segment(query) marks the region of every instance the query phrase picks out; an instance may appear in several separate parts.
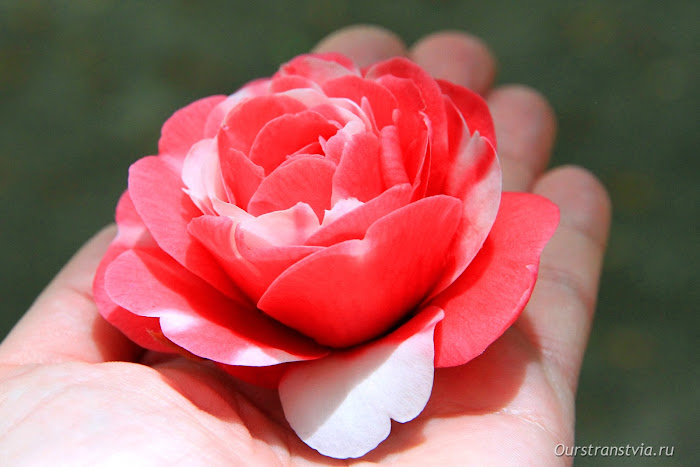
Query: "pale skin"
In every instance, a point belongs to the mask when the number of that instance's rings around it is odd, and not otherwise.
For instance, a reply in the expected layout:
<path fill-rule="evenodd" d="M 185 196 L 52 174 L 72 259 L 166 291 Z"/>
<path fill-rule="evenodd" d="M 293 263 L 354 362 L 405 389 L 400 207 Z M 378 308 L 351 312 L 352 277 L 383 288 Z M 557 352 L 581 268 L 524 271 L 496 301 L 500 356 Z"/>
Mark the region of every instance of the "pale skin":
<path fill-rule="evenodd" d="M 548 197 L 561 208 L 561 223 L 542 255 L 539 278 L 530 302 L 517 322 L 481 356 L 464 366 L 436 370 L 433 394 L 423 414 L 405 425 L 394 423 L 390 437 L 362 459 L 346 461 L 325 458 L 302 443 L 285 423 L 275 393 L 241 384 L 212 367 L 191 360 L 142 351 L 101 318 L 92 299 L 91 286 L 94 272 L 116 229 L 109 226 L 92 238 L 52 281 L 0 346 L 0 453 L 9 465 L 51 464 L 82 465 L 332 465 L 381 462 L 405 465 L 556 465 L 572 463 L 570 458 L 554 456 L 556 444 L 573 445 L 576 386 L 594 311 L 602 259 L 609 230 L 610 204 L 606 191 L 594 176 L 579 167 L 563 167 L 545 171 L 555 136 L 555 116 L 544 98 L 528 87 L 509 85 L 494 88 L 495 60 L 480 40 L 460 32 L 440 32 L 423 38 L 408 49 L 393 33 L 374 27 L 359 26 L 342 29 L 321 41 L 314 50 L 343 52 L 362 66 L 398 55 L 409 57 L 436 77 L 450 80 L 479 92 L 486 98 L 494 116 L 505 191 L 530 191 Z"/>

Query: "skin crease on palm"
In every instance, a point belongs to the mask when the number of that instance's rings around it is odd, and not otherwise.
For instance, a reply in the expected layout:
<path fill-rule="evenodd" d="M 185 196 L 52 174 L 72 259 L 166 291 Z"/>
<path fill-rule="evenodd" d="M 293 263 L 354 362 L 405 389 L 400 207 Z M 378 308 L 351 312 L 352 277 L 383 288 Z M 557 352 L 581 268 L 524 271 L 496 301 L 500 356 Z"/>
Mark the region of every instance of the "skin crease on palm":
<path fill-rule="evenodd" d="M 0 347 L 0 451 L 7 465 L 34 465 L 46 462 L 69 465 L 335 465 L 369 462 L 427 465 L 566 465 L 573 459 L 554 455 L 556 444 L 573 445 L 576 385 L 595 305 L 602 258 L 609 230 L 610 204 L 604 188 L 590 173 L 578 167 L 562 167 L 545 172 L 555 135 L 554 112 L 539 94 L 523 86 L 492 87 L 496 61 L 478 39 L 462 32 L 439 32 L 421 39 L 409 49 L 391 32 L 375 27 L 357 26 L 343 29 L 324 39 L 314 51 L 341 51 L 362 66 L 397 55 L 409 57 L 434 75 L 474 89 L 486 97 L 494 117 L 505 191 L 531 191 L 553 200 L 561 209 L 561 223 L 542 255 L 539 278 L 531 299 L 518 321 L 480 356 L 464 366 L 436 370 L 433 394 L 423 414 L 407 424 L 393 423 L 390 437 L 362 459 L 346 461 L 325 458 L 303 444 L 287 426 L 275 393 L 239 383 L 214 368 L 182 358 L 141 351 L 99 316 L 91 296 L 92 276 L 115 231 L 113 225 L 100 232 L 77 253 L 40 296 Z"/>

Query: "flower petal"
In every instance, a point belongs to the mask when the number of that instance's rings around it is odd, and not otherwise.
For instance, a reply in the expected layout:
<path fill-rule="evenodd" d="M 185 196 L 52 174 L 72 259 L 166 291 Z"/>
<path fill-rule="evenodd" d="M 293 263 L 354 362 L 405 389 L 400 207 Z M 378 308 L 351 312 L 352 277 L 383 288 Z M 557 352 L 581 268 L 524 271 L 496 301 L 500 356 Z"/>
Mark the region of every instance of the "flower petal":
<path fill-rule="evenodd" d="M 380 154 L 380 158 L 383 182 L 385 187 L 391 187 L 400 184 L 411 183 L 404 164 L 403 157 L 398 129 L 395 125 L 390 125 L 383 128 L 380 133 L 380 139 L 381 145 Z"/>
<path fill-rule="evenodd" d="M 395 185 L 377 197 L 364 204 L 358 206 L 329 223 L 325 222 L 336 209 L 344 207 L 338 202 L 331 211 L 325 215 L 322 227 L 310 236 L 306 241 L 306 245 L 331 246 L 346 240 L 364 238 L 369 227 L 379 219 L 401 208 L 410 202 L 412 190 L 408 183 Z"/>
<path fill-rule="evenodd" d="M 264 170 L 260 167 L 256 165 L 242 152 L 233 148 L 226 146 L 219 139 L 219 146 L 218 148 L 220 165 L 225 188 L 228 195 L 240 208 L 246 209 L 252 196 L 258 188 L 264 177 Z"/>
<path fill-rule="evenodd" d="M 269 212 L 288 209 L 300 202 L 310 205 L 320 220 L 323 218 L 324 210 L 331 208 L 332 179 L 336 168 L 333 162 L 317 157 L 297 157 L 275 170 L 263 180 L 255 193 L 251 198 L 248 207 L 248 212 L 254 216 L 259 216 Z"/>
<path fill-rule="evenodd" d="M 266 287 L 261 278 L 261 273 L 254 268 L 241 254 L 236 247 L 235 234 L 237 225 L 243 219 L 235 219 L 230 217 L 205 215 L 193 219 L 188 226 L 189 233 L 203 245 L 215 258 L 228 275 L 254 304 L 264 292 Z"/>
<path fill-rule="evenodd" d="M 347 98 L 353 100 L 357 105 L 362 106 L 362 99 L 366 98 L 373 114 L 378 131 L 385 126 L 393 123 L 393 112 L 397 107 L 397 102 L 393 95 L 384 87 L 372 81 L 360 78 L 359 76 L 348 75 L 324 83 L 323 90 L 327 96 Z"/>
<path fill-rule="evenodd" d="M 114 260 L 107 269 L 105 276 L 105 289 L 113 301 L 133 313 L 143 316 L 159 318 L 162 332 L 169 340 L 195 355 L 229 365 L 264 366 L 293 361 L 312 359 L 325 355 L 327 351 L 304 337 L 273 321 L 249 305 L 232 302 L 203 281 L 189 272 L 165 254 L 149 253 L 141 251 L 127 251 Z"/>
<path fill-rule="evenodd" d="M 217 95 L 201 99 L 175 112 L 164 124 L 161 131 L 161 137 L 158 143 L 159 153 L 184 158 L 192 145 L 198 141 L 204 138 L 204 129 L 207 118 L 212 109 L 227 98 L 227 96 Z"/>
<path fill-rule="evenodd" d="M 270 79 L 266 78 L 261 78 L 249 82 L 233 94 L 228 96 L 225 100 L 221 102 L 212 110 L 207 119 L 204 129 L 204 138 L 212 138 L 219 132 L 228 114 L 235 108 L 241 104 L 256 97 L 270 94 Z"/>
<path fill-rule="evenodd" d="M 184 160 L 181 177 L 187 193 L 195 204 L 202 212 L 210 214 L 215 213 L 214 200 L 228 202 L 229 200 L 224 186 L 215 139 L 202 139 L 193 145 Z"/>
<path fill-rule="evenodd" d="M 327 139 L 337 132 L 339 128 L 314 111 L 305 111 L 297 114 L 286 114 L 269 121 L 259 132 L 250 150 L 249 157 L 254 163 L 264 168 L 266 174 L 269 174 L 284 161 L 286 157 L 294 153 L 299 149 L 311 143 L 319 141 L 319 137 Z"/>
<path fill-rule="evenodd" d="M 299 203 L 291 208 L 284 211 L 276 211 L 239 223 L 236 228 L 235 235 L 236 247 L 242 258 L 250 264 L 254 270 L 259 291 L 265 290 L 284 270 L 305 257 L 320 250 L 320 246 L 308 246 L 303 244 L 310 234 L 319 228 L 318 218 L 311 208 L 303 203 Z M 254 297 L 259 298 L 260 294 Z"/>
<path fill-rule="evenodd" d="M 382 178 L 380 159 L 380 144 L 378 138 L 373 133 L 363 132 L 352 136 L 349 141 L 345 144 L 340 161 L 333 177 L 333 191 L 331 201 L 332 206 L 340 199 L 355 198 L 363 202 L 369 201 L 379 195 L 384 189 Z"/>
<path fill-rule="evenodd" d="M 429 195 L 437 194 L 444 178 L 447 173 L 449 156 L 448 149 L 447 118 L 441 89 L 436 82 L 427 72 L 410 60 L 399 57 L 379 63 L 370 68 L 366 74 L 366 78 L 379 78 L 380 82 L 386 76 L 410 79 L 419 91 L 425 107 L 419 110 L 426 115 L 429 122 L 430 132 L 429 138 L 431 159 L 430 180 L 427 190 Z M 408 168 L 409 175 L 412 169 Z"/>
<path fill-rule="evenodd" d="M 151 156 L 140 159 L 129 168 L 129 194 L 138 213 L 151 234 L 160 247 L 188 270 L 201 277 L 227 296 L 236 299 L 241 299 L 242 295 L 217 263 L 208 250 L 189 234 L 187 226 L 192 219 L 203 214 L 194 204 L 183 190 L 184 186 L 178 174 L 165 162 L 160 158 Z"/>
<path fill-rule="evenodd" d="M 481 250 L 463 274 L 449 288 L 428 303 L 445 310 L 445 317 L 435 330 L 436 358 L 436 367 L 449 367 L 463 364 L 480 354 L 513 323 L 529 299 L 536 280 L 541 251 L 555 230 L 559 219 L 558 207 L 545 198 L 530 193 L 503 193 L 498 215 L 488 237 Z"/>
<path fill-rule="evenodd" d="M 281 66 L 278 74 L 282 76 L 289 75 L 298 75 L 308 78 L 317 83 L 322 84 L 326 81 L 339 77 L 352 74 L 360 74 L 353 62 L 342 55 L 333 53 L 310 55 L 309 54 L 296 57 L 287 63 Z"/>
<path fill-rule="evenodd" d="M 282 273 L 269 287 L 258 303 L 259 308 L 281 322 L 313 338 L 318 342 L 333 347 L 346 347 L 366 341 L 387 331 L 426 296 L 439 276 L 446 255 L 459 221 L 460 201 L 454 198 L 440 195 L 415 202 L 392 213 L 372 224 L 363 240 L 349 240 L 320 251 L 303 259 Z"/>
<path fill-rule="evenodd" d="M 217 134 L 219 141 L 219 147 L 232 148 L 242 152 L 248 154 L 255 139 L 262 128 L 270 121 L 283 115 L 296 113 L 305 109 L 304 105 L 293 98 L 277 95 L 265 95 L 252 98 L 241 103 L 229 112 Z"/>
<path fill-rule="evenodd" d="M 125 251 L 135 248 L 147 250 L 158 249 L 158 247 L 138 215 L 129 196 L 128 192 L 124 192 L 119 201 L 116 212 L 116 219 L 118 226 L 118 231 L 117 235 L 110 245 L 97 269 L 93 283 L 93 293 L 95 302 L 101 315 L 130 339 L 146 349 L 169 353 L 172 349 L 153 337 L 162 334 L 158 319 L 135 315 L 113 302 L 106 293 L 104 283 L 104 278 L 107 268 L 112 261 Z"/>
<path fill-rule="evenodd" d="M 241 235 L 242 245 L 249 249 L 256 249 L 277 246 L 285 246 L 302 245 L 310 235 L 314 233 L 319 227 L 319 220 L 311 207 L 304 203 L 300 202 L 288 209 L 270 212 L 262 215 L 244 220 L 238 226 L 238 231 L 236 235 Z"/>
<path fill-rule="evenodd" d="M 457 85 L 450 82 L 438 79 L 437 81 L 442 91 L 454 104 L 463 117 L 467 125 L 468 130 L 471 134 L 478 132 L 485 138 L 489 140 L 494 149 L 497 149 L 494 125 L 488 106 L 484 99 L 476 93 L 462 86 Z"/>
<path fill-rule="evenodd" d="M 321 359 L 291 367 L 280 382 L 279 393 L 285 416 L 293 429 L 304 442 L 324 455 L 337 458 L 356 458 L 372 450 L 389 435 L 392 419 L 402 423 L 412 420 L 422 412 L 431 394 L 434 374 L 433 362 L 434 358 L 433 331 L 443 314 L 439 308 L 427 309 L 387 337 L 354 350 L 334 353 Z"/>
<path fill-rule="evenodd" d="M 227 273 L 246 294 L 253 303 L 257 302 L 270 284 L 286 269 L 303 258 L 319 250 L 318 246 L 296 245 L 304 240 L 309 232 L 318 227 L 318 220 L 312 210 L 306 205 L 301 203 L 288 210 L 271 213 L 255 218 L 246 214 L 237 218 L 210 216 L 202 216 L 193 220 L 188 227 L 191 234 L 207 247 Z"/>
<path fill-rule="evenodd" d="M 463 138 L 461 148 L 454 165 L 447 177 L 444 190 L 446 194 L 462 199 L 462 218 L 451 254 L 444 269 L 443 278 L 433 291 L 433 295 L 442 291 L 461 275 L 478 252 L 490 231 L 498 212 L 501 193 L 501 171 L 495 151 L 489 142 L 477 133 L 470 137 L 465 131 Z"/>

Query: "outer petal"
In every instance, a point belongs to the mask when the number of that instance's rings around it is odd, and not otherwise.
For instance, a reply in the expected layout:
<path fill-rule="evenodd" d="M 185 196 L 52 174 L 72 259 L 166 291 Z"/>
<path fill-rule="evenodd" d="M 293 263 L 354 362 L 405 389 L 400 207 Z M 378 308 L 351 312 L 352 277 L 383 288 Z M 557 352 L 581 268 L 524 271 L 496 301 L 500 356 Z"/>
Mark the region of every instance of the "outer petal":
<path fill-rule="evenodd" d="M 488 141 L 480 137 L 478 133 L 470 137 L 465 133 L 459 155 L 445 183 L 445 193 L 462 200 L 462 218 L 452 251 L 444 270 L 443 278 L 436 286 L 432 295 L 439 293 L 452 283 L 467 267 L 478 252 L 490 231 L 498 211 L 501 193 L 501 171 L 495 151 Z"/>
<path fill-rule="evenodd" d="M 164 124 L 161 131 L 161 137 L 158 144 L 160 154 L 166 154 L 179 157 L 184 158 L 192 145 L 198 141 L 204 138 L 204 129 L 207 118 L 212 109 L 221 102 L 226 99 L 226 96 L 218 95 L 201 99 L 175 112 Z"/>
<path fill-rule="evenodd" d="M 436 358 L 436 367 L 449 367 L 463 364 L 480 354 L 513 323 L 529 299 L 536 280 L 541 251 L 555 231 L 559 218 L 558 207 L 543 197 L 525 193 L 503 193 L 500 209 L 490 234 L 479 253 L 459 279 L 441 294 L 428 303 L 445 310 L 445 317 L 435 330 Z"/>
<path fill-rule="evenodd" d="M 151 234 L 160 247 L 188 270 L 204 279 L 227 296 L 240 301 L 245 300 L 241 294 L 206 248 L 189 234 L 187 226 L 192 219 L 203 215 L 183 190 L 183 185 L 178 174 L 166 163 L 158 157 L 146 157 L 138 161 L 131 166 L 129 174 L 129 192 L 138 213 Z"/>
<path fill-rule="evenodd" d="M 155 250 L 159 248 L 147 230 L 135 209 L 128 193 L 124 192 L 117 206 L 116 219 L 119 231 L 116 237 L 111 243 L 96 272 L 93 284 L 93 295 L 99 311 L 104 318 L 128 337 L 142 347 L 161 352 L 168 352 L 173 349 L 154 337 L 162 335 L 158 319 L 135 315 L 113 302 L 106 293 L 104 283 L 104 276 L 107 268 L 115 258 L 125 251 L 135 248 L 146 250 Z"/>
<path fill-rule="evenodd" d="M 229 300 L 196 276 L 189 273 L 176 262 L 164 254 L 157 255 L 144 252 L 127 251 L 114 260 L 106 271 L 105 286 L 107 293 L 114 302 L 138 315 L 159 318 L 163 334 L 171 341 L 195 355 L 229 365 L 264 366 L 293 361 L 318 358 L 328 352 L 307 339 L 271 320 L 250 306 L 246 308 Z"/>
<path fill-rule="evenodd" d="M 470 133 L 479 132 L 482 136 L 489 140 L 495 150 L 497 147 L 494 125 L 488 106 L 484 99 L 476 93 L 468 89 L 444 80 L 437 80 L 442 92 L 452 101 L 463 117 Z"/>
<path fill-rule="evenodd" d="M 324 358 L 292 367 L 282 378 L 279 388 L 280 398 L 285 415 L 291 426 L 303 441 L 324 455 L 339 458 L 358 458 L 373 449 L 389 435 L 392 419 L 402 423 L 412 420 L 422 412 L 431 394 L 434 374 L 433 363 L 434 356 L 433 335 L 434 327 L 443 315 L 442 310 L 430 307 L 387 337 L 354 350 L 334 353 Z"/>
<path fill-rule="evenodd" d="M 369 340 L 387 331 L 426 296 L 438 276 L 459 220 L 459 200 L 445 196 L 435 196 L 408 205 L 375 222 L 368 230 L 364 240 L 349 240 L 310 255 L 289 268 L 272 283 L 258 303 L 258 307 L 271 316 L 323 344 L 333 347 L 347 347 Z"/>

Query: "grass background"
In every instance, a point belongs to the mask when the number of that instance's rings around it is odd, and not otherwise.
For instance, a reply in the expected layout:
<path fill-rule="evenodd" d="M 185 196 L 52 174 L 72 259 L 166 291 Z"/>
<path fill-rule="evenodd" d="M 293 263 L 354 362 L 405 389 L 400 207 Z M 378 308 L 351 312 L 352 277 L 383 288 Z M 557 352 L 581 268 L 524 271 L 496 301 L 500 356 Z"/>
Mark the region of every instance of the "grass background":
<path fill-rule="evenodd" d="M 281 62 L 305 51 L 333 29 L 359 22 L 379 24 L 394 30 L 409 43 L 437 29 L 464 29 L 480 36 L 492 47 L 500 62 L 499 83 L 523 82 L 547 95 L 559 116 L 560 133 L 552 164 L 576 163 L 593 170 L 609 188 L 614 204 L 613 229 L 603 275 L 596 321 L 582 374 L 577 413 L 577 445 L 675 445 L 675 457 L 668 459 L 577 458 L 577 464 L 688 464 L 697 451 L 698 379 L 698 188 L 699 30 L 700 3 L 691 0 L 647 1 L 531 1 L 527 2 L 454 0 L 384 2 L 375 0 L 224 2 L 56 1 L 0 0 L 0 300 L 0 338 L 5 335 L 56 271 L 89 236 L 112 219 L 115 203 L 125 186 L 127 167 L 138 158 L 155 152 L 161 123 L 176 109 L 203 95 L 232 92 L 249 79 L 271 74 Z"/>

